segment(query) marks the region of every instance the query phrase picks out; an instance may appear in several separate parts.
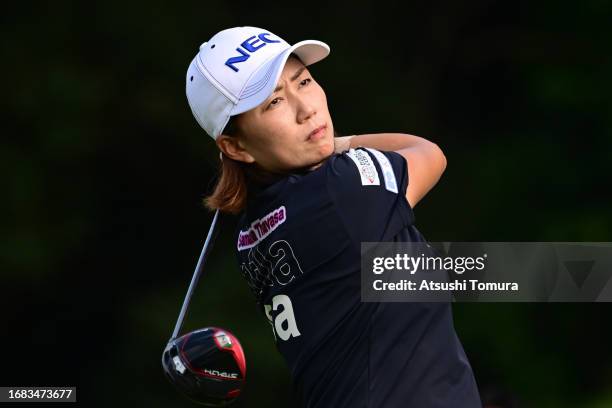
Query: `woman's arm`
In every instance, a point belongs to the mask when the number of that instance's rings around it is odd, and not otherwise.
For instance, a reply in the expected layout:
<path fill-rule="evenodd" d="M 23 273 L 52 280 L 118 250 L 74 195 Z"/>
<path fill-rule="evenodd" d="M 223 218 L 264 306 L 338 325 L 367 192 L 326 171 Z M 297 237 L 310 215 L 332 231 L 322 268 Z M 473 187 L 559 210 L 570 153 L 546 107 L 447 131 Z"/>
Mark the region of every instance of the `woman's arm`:
<path fill-rule="evenodd" d="M 446 159 L 442 151 L 436 144 L 418 136 L 396 133 L 382 133 L 380 134 L 370 134 L 340 137 L 335 139 L 335 151 L 339 152 L 358 147 L 368 147 L 385 151 L 394 151 L 402 155 L 407 160 L 409 181 L 406 196 L 411 207 L 415 207 L 418 202 L 430 191 L 440 178 L 446 167 Z"/>

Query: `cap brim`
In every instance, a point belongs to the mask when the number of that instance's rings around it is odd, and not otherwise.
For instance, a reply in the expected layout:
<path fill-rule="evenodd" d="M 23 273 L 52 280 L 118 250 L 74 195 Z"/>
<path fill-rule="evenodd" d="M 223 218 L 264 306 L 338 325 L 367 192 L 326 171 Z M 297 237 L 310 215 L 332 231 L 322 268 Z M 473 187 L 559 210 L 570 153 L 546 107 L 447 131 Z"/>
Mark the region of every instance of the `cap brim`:
<path fill-rule="evenodd" d="M 296 54 L 304 64 L 306 66 L 313 64 L 323 59 L 329 55 L 330 49 L 328 45 L 320 41 L 312 40 L 307 40 L 296 43 L 262 65 L 248 80 L 239 97 L 239 101 L 232 110 L 231 115 L 232 116 L 248 111 L 258 106 L 266 100 L 273 92 L 275 88 L 287 60 L 292 53 Z"/>

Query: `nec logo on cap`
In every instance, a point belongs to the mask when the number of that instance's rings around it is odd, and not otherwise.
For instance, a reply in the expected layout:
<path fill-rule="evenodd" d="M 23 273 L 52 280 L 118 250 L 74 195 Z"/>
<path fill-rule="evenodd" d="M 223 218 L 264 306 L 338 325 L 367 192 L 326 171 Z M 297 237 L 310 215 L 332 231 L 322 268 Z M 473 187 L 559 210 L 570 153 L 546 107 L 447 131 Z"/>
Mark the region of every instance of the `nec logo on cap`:
<path fill-rule="evenodd" d="M 250 58 L 250 55 L 266 45 L 268 43 L 279 43 L 279 40 L 274 40 L 265 37 L 271 33 L 262 33 L 258 35 L 250 37 L 240 44 L 241 48 L 240 47 L 236 49 L 241 55 L 230 58 L 224 64 L 233 70 L 233 71 L 237 72 L 240 70 L 233 65 L 239 63 L 246 61 Z"/>

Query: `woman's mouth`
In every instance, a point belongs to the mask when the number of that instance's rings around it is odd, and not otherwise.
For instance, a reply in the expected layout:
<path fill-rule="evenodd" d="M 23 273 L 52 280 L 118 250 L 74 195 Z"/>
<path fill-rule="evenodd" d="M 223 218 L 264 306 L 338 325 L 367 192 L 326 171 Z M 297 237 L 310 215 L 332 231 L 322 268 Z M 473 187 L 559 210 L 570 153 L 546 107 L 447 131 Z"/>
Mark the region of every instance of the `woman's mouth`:
<path fill-rule="evenodd" d="M 312 141 L 316 141 L 321 139 L 325 134 L 327 127 L 326 125 L 321 125 L 323 126 L 318 127 L 309 134 L 308 139 L 308 140 Z"/>

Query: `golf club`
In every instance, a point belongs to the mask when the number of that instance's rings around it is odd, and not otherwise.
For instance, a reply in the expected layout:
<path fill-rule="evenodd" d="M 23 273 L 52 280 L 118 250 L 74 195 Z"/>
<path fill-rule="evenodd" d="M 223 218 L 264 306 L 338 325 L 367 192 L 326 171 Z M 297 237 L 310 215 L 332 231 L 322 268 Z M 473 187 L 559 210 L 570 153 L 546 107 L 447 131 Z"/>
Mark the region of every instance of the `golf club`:
<path fill-rule="evenodd" d="M 217 226 L 219 213 L 217 209 L 213 219 L 173 332 L 162 354 L 162 365 L 165 375 L 177 390 L 195 402 L 208 406 L 220 407 L 228 405 L 235 401 L 239 396 L 245 381 L 246 369 L 246 363 L 243 350 L 237 338 L 229 331 L 216 327 L 208 327 L 190 332 L 178 337 L 194 291 L 203 270 L 204 263 L 206 259 L 218 232 Z"/>
<path fill-rule="evenodd" d="M 190 304 L 191 297 L 201 275 L 206 258 L 210 250 L 218 232 L 217 223 L 219 216 L 219 209 L 215 213 L 199 258 L 190 284 L 185 298 L 177 321 L 173 332 L 169 342 L 177 338 L 179 332 L 182 327 L 185 316 Z"/>

